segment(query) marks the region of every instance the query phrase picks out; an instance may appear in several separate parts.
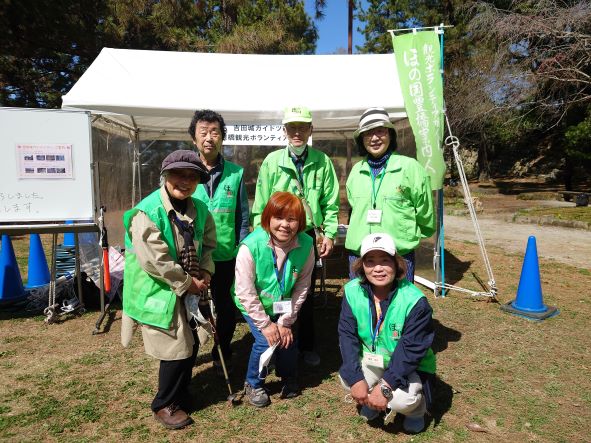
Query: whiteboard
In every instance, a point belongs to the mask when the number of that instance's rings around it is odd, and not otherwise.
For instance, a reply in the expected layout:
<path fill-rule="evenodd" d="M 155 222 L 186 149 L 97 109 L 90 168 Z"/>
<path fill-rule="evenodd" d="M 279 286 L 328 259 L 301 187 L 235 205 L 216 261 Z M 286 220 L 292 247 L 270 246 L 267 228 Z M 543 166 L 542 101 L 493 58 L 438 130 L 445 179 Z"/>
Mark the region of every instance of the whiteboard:
<path fill-rule="evenodd" d="M 0 222 L 62 221 L 67 220 L 94 220 L 94 201 L 92 163 L 91 125 L 89 112 L 15 108 L 0 108 Z"/>

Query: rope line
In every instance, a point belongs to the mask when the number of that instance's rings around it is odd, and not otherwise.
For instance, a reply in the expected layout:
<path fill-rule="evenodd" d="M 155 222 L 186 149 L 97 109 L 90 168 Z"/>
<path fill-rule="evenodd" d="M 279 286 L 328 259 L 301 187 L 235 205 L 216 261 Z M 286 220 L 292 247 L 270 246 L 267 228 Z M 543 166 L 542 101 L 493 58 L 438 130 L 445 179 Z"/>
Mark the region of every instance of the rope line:
<path fill-rule="evenodd" d="M 476 235 L 478 243 L 488 277 L 489 293 L 471 291 L 449 285 L 442 285 L 445 287 L 456 290 L 495 298 L 497 293 L 496 284 L 488 255 L 486 249 L 484 239 L 478 221 L 476 212 L 462 161 L 459 152 L 460 143 L 458 138 L 452 134 L 451 127 L 446 113 L 445 120 L 450 135 L 446 137 L 444 142 L 446 146 L 451 147 L 454 157 L 461 183 L 465 199 Z"/>

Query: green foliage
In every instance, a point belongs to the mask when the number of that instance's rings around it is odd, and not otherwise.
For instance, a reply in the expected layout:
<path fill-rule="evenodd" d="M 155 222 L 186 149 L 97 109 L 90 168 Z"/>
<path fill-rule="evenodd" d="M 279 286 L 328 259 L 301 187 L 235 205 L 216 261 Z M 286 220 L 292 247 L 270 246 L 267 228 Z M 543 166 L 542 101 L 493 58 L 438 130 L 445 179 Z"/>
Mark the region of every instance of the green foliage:
<path fill-rule="evenodd" d="M 4 0 L 0 12 L 0 27 L 3 31 L 2 50 L 0 57 L 0 105 L 7 106 L 55 108 L 61 106 L 61 95 L 67 92 L 80 77 L 103 47 L 135 49 L 211 52 L 300 54 L 314 52 L 317 35 L 316 28 L 304 10 L 303 0 L 219 0 L 199 1 L 189 0 L 169 1 L 147 0 L 82 0 L 75 2 L 64 0 Z M 320 12 L 324 2 L 316 2 Z"/>
<path fill-rule="evenodd" d="M 568 127 L 565 132 L 566 151 L 569 156 L 583 160 L 591 160 L 591 105 L 587 110 L 585 119 L 579 123 Z"/>
<path fill-rule="evenodd" d="M 461 46 L 465 49 L 465 45 L 468 41 L 460 38 L 463 26 L 459 9 L 464 2 L 453 0 L 428 0 L 424 1 L 412 0 L 397 1 L 393 0 L 369 0 L 367 9 L 358 13 L 359 19 L 366 24 L 363 32 L 366 42 L 359 50 L 364 53 L 392 53 L 392 46 L 390 34 L 386 31 L 396 29 L 427 26 L 435 26 L 442 23 L 446 25 L 452 24 L 456 27 L 446 29 L 446 46 L 449 42 L 448 54 L 455 54 Z"/>
<path fill-rule="evenodd" d="M 255 1 L 239 1 L 240 7 L 227 16 L 220 14 L 213 16 L 210 34 L 211 38 L 219 52 L 283 54 L 313 53 L 317 36 L 316 30 L 304 10 L 303 2 L 295 0 L 259 0 Z"/>

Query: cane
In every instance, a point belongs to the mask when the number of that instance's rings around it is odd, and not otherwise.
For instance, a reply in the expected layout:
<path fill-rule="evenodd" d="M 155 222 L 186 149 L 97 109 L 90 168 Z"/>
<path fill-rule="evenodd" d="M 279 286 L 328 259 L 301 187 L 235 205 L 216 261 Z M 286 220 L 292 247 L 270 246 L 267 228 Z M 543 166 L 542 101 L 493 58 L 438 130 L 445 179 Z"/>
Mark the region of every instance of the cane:
<path fill-rule="evenodd" d="M 215 345 L 219 354 L 225 380 L 229 393 L 227 400 L 229 404 L 234 405 L 239 404 L 239 399 L 237 398 L 237 394 L 233 393 L 230 382 L 225 361 L 217 332 L 216 323 L 213 313 L 213 299 L 208 295 L 209 301 L 204 300 L 200 300 L 199 309 L 205 318 L 209 323 L 211 327 Z"/>
<path fill-rule="evenodd" d="M 104 222 L 104 212 L 106 212 L 106 207 L 101 205 L 100 210 L 99 220 L 99 225 L 101 230 L 100 241 L 103 253 L 104 279 L 104 289 L 106 293 L 110 292 L 111 288 L 110 272 L 109 261 L 109 252 L 108 237 L 106 228 Z"/>
<path fill-rule="evenodd" d="M 104 293 L 108 294 L 111 290 L 110 268 L 109 259 L 109 249 L 107 231 L 104 222 L 104 212 L 106 212 L 106 206 L 100 206 L 100 214 L 98 218 L 98 222 L 100 231 L 100 237 L 99 242 L 102 249 L 102 260 L 104 272 L 104 276 L 103 280 L 104 284 Z M 92 334 L 95 335 L 99 333 L 101 324 L 109 311 L 110 306 L 114 299 L 116 294 L 111 294 L 111 295 L 99 318 L 96 323 Z"/>

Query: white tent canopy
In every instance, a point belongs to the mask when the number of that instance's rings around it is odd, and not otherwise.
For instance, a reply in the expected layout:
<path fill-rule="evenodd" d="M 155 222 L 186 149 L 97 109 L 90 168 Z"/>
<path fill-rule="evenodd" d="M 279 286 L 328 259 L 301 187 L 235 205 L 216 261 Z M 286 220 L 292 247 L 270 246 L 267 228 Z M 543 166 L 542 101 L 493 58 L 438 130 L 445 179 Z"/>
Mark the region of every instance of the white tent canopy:
<path fill-rule="evenodd" d="M 361 112 L 370 107 L 379 106 L 387 109 L 393 121 L 406 116 L 394 56 L 390 54 L 373 55 L 289 55 L 227 54 L 130 50 L 105 48 L 73 87 L 63 98 L 63 109 L 87 110 L 117 124 L 139 132 L 139 138 L 185 138 L 188 125 L 195 109 L 212 109 L 222 114 L 227 123 L 279 124 L 284 106 L 301 105 L 309 107 L 313 113 L 315 133 L 349 133 L 356 129 Z"/>

